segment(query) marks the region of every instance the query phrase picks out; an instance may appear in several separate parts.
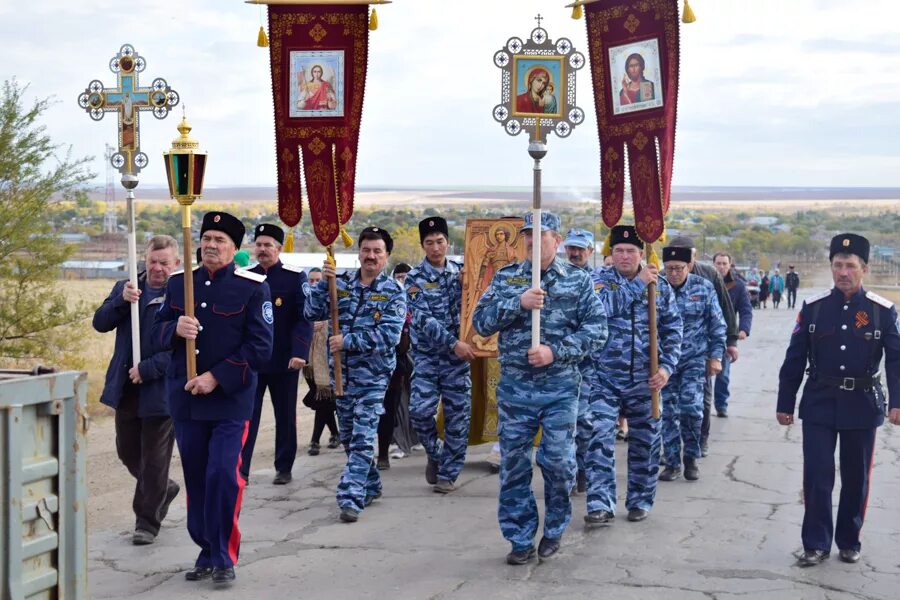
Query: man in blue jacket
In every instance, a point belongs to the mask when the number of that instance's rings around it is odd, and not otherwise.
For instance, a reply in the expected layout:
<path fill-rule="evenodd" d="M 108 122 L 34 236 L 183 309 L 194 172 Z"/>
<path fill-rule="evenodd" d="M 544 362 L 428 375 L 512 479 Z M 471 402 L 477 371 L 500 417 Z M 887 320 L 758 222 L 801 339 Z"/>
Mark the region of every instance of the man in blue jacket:
<path fill-rule="evenodd" d="M 273 483 L 277 485 L 287 484 L 292 478 L 292 470 L 297 450 L 296 404 L 300 369 L 306 365 L 312 334 L 312 323 L 303 316 L 304 297 L 302 287 L 308 278 L 302 268 L 284 264 L 279 260 L 285 233 L 278 225 L 265 223 L 255 227 L 255 250 L 257 262 L 251 271 L 265 276 L 272 298 L 274 318 L 274 339 L 272 356 L 259 372 L 254 408 L 249 433 L 242 454 L 241 474 L 249 481 L 250 465 L 260 423 L 264 394 L 268 387 L 275 417 L 275 453 L 274 464 L 276 472 Z"/>
<path fill-rule="evenodd" d="M 204 215 L 201 231 L 202 264 L 186 275 L 194 278 L 195 317 L 186 316 L 183 283 L 184 273 L 173 275 L 168 284 L 165 301 L 159 310 L 153 329 L 153 343 L 158 350 L 171 350 L 173 354 L 167 373 L 167 393 L 187 489 L 187 526 L 190 536 L 201 549 L 194 567 L 184 575 L 189 582 L 210 578 L 218 585 L 228 585 L 235 579 L 234 566 L 238 559 L 240 536 L 238 524 L 244 481 L 238 474 L 242 447 L 246 439 L 253 407 L 258 370 L 266 364 L 272 353 L 274 315 L 269 289 L 264 276 L 236 268 L 233 260 L 246 232 L 239 219 L 225 212 L 209 212 Z M 187 379 L 186 340 L 195 340 L 197 376 Z"/>
<path fill-rule="evenodd" d="M 525 565 L 537 555 L 541 560 L 549 559 L 559 550 L 562 536 L 571 519 L 572 509 L 570 493 L 576 477 L 575 434 L 581 379 L 579 364 L 588 353 L 603 346 L 607 338 L 607 321 L 603 307 L 592 291 L 590 276 L 583 270 L 560 259 L 556 254 L 561 241 L 559 216 L 544 210 L 538 223 L 533 222 L 533 213 L 526 213 L 522 232 L 530 258 L 535 234 L 540 236 L 541 279 L 533 288 L 531 259 L 505 266 L 496 273 L 473 313 L 473 328 L 485 338 L 499 332 L 500 381 L 497 386 L 501 456 L 498 518 L 502 534 L 513 546 L 506 559 L 510 565 Z M 531 485 L 533 443 L 540 427 L 542 433 L 536 459 L 544 478 L 545 513 L 542 538 L 536 551 L 533 542 L 539 526 L 539 512 Z M 532 321 L 535 309 L 540 309 L 540 344 L 532 345 Z"/>
<path fill-rule="evenodd" d="M 337 502 L 340 508 L 340 518 L 343 522 L 355 523 L 363 509 L 382 495 L 382 484 L 374 458 L 374 445 L 380 415 L 384 412 L 383 402 L 396 362 L 396 350 L 407 314 L 406 297 L 401 284 L 382 272 L 393 248 L 393 240 L 388 232 L 379 227 L 366 227 L 360 234 L 358 240 L 360 269 L 336 275 L 333 264 L 326 263 L 323 268 L 323 279 L 315 286 L 305 285 L 305 316 L 312 321 L 323 321 L 330 318 L 329 280 L 336 278 L 339 330 L 329 331 L 330 362 L 335 351 L 340 351 L 344 395 L 336 397 L 340 436 L 348 457 L 337 491 Z"/>
<path fill-rule="evenodd" d="M 738 319 L 739 332 L 737 340 L 743 340 L 749 337 L 752 325 L 753 313 L 751 301 L 745 283 L 733 270 L 733 261 L 731 256 L 724 252 L 719 252 L 713 256 L 713 262 L 716 269 L 722 277 Z M 715 378 L 714 402 L 717 416 L 723 418 L 727 417 L 728 401 L 730 394 L 729 387 L 730 379 L 731 357 L 726 353 L 722 365 L 722 370 Z"/>
<path fill-rule="evenodd" d="M 136 290 L 127 279 L 117 282 L 107 298 L 94 314 L 92 327 L 100 333 L 116 330 L 115 350 L 107 371 L 105 384 L 100 401 L 115 410 L 116 447 L 119 458 L 137 481 L 132 504 L 136 519 L 132 542 L 136 545 L 145 545 L 154 542 L 170 504 L 179 491 L 179 485 L 168 477 L 174 441 L 173 427 L 166 401 L 164 375 L 170 361 L 170 352 L 154 352 L 151 348 L 151 332 L 156 312 L 165 298 L 165 287 L 170 275 L 180 264 L 177 241 L 169 236 L 154 236 L 145 251 L 145 271 L 139 275 Z M 129 305 L 139 301 L 140 323 L 141 361 L 136 365 L 132 364 L 132 335 Z"/>

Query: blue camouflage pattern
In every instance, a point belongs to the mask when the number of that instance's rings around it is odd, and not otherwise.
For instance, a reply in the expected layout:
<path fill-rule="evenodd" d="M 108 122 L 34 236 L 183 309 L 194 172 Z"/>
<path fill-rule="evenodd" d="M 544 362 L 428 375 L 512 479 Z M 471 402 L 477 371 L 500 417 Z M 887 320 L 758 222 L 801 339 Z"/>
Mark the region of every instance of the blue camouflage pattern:
<path fill-rule="evenodd" d="M 595 374 L 594 363 L 589 352 L 579 364 L 579 371 L 582 377 L 579 394 L 575 441 L 576 445 L 576 463 L 578 471 L 583 471 L 593 429 L 593 423 L 589 408 L 592 385 L 592 381 Z M 580 229 L 569 230 L 569 236 L 565 242 L 569 242 L 575 232 L 581 232 L 590 237 L 592 245 L 593 237 L 591 233 Z M 590 274 L 590 266 L 580 267 L 572 265 Z"/>
<path fill-rule="evenodd" d="M 574 441 L 581 376 L 578 366 L 585 355 L 605 345 L 608 333 L 604 308 L 593 292 L 588 274 L 556 257 L 541 278 L 541 287 L 546 293 L 541 319 L 541 343 L 551 347 L 555 361 L 542 368 L 531 367 L 527 358 L 531 334 L 531 311 L 521 309 L 520 297 L 531 285 L 531 264 L 530 260 L 505 266 L 498 272 L 473 313 L 473 327 L 481 336 L 489 336 L 499 332 L 499 357 L 501 375 L 497 390 L 501 460 L 498 517 L 502 533 L 516 551 L 532 547 L 538 524 L 538 511 L 531 485 L 532 470 L 531 449 L 539 426 L 543 429 L 537 460 L 544 477 L 546 515 L 544 521 L 544 537 L 558 540 L 571 520 L 571 503 L 569 493 L 574 482 L 576 467 Z"/>
<path fill-rule="evenodd" d="M 337 502 L 340 507 L 363 511 L 367 497 L 373 497 L 381 491 L 381 481 L 374 459 L 374 445 L 379 417 L 384 412 L 383 400 L 396 360 L 396 350 L 406 316 L 406 296 L 399 283 L 382 273 L 369 285 L 363 285 L 356 270 L 336 276 L 340 330 L 344 337 L 341 355 L 344 395 L 335 398 L 341 439 L 348 456 L 337 490 Z M 304 284 L 305 303 L 304 314 L 309 321 L 328 321 L 331 336 L 330 305 L 327 280 L 323 278 L 317 285 Z M 333 365 L 333 355 L 329 352 L 329 362 Z"/>
<path fill-rule="evenodd" d="M 724 359 L 727 326 L 713 284 L 704 278 L 693 274 L 688 274 L 684 284 L 674 290 L 677 305 L 683 321 L 683 337 L 680 360 L 676 369 L 662 393 L 663 411 L 662 434 L 666 465 L 677 469 L 682 464 L 682 446 L 684 458 L 697 458 L 701 456 L 700 443 L 707 359 Z"/>
<path fill-rule="evenodd" d="M 609 344 L 592 354 L 596 371 L 592 381 L 590 408 L 593 429 L 585 464 L 587 480 L 587 511 L 591 512 L 603 510 L 615 513 L 616 505 L 615 449 L 615 425 L 620 412 L 629 420 L 627 509 L 651 510 L 655 498 L 660 448 L 660 420 L 652 417 L 649 384 L 649 335 L 647 286 L 637 276 L 629 280 L 612 267 L 599 267 L 593 274 L 594 289 L 609 316 Z M 659 277 L 656 292 L 659 366 L 673 374 L 680 358 L 683 325 L 671 287 L 663 277 Z"/>
<path fill-rule="evenodd" d="M 455 481 L 463 467 L 467 448 L 471 411 L 471 380 L 469 363 L 457 357 L 453 351 L 458 339 L 457 335 L 460 329 L 462 295 L 460 263 L 446 259 L 444 270 L 437 270 L 425 259 L 408 273 L 405 285 L 412 322 L 410 330 L 414 369 L 412 378 L 409 410 L 411 422 L 429 457 L 438 463 L 438 480 Z M 443 408 L 444 440 L 439 439 L 435 420 L 439 400 Z"/>

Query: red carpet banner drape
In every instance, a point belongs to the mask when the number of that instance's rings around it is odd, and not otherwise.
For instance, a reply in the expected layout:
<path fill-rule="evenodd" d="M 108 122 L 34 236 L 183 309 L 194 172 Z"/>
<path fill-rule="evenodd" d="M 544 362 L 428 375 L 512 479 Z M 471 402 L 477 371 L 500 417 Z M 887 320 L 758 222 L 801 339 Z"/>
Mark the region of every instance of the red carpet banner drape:
<path fill-rule="evenodd" d="M 352 215 L 356 160 L 366 75 L 368 40 L 368 5 L 270 5 L 268 9 L 271 67 L 274 101 L 278 182 L 279 216 L 286 225 L 293 226 L 299 222 L 302 214 L 300 171 L 301 160 L 306 183 L 311 219 L 316 237 L 324 246 L 333 243 L 340 234 L 340 226 L 348 221 Z"/>
<path fill-rule="evenodd" d="M 599 0 L 585 5 L 591 67 L 601 147 L 601 190 L 603 222 L 610 228 L 618 223 L 622 215 L 625 180 L 625 147 L 627 152 L 636 226 L 640 236 L 647 242 L 656 241 L 664 231 L 663 219 L 669 207 L 674 151 L 679 59 L 679 25 L 678 0 Z"/>

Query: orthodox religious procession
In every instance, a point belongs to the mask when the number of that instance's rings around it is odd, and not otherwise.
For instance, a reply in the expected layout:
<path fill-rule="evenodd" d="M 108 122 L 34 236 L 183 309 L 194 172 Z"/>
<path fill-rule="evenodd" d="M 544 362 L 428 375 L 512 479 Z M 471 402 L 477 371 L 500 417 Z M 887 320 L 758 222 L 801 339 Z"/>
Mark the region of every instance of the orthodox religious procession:
<path fill-rule="evenodd" d="M 805 249 L 777 255 L 677 215 L 676 165 L 711 161 L 690 129 L 676 155 L 676 125 L 705 92 L 695 85 L 704 60 L 687 41 L 696 31 L 711 54 L 717 45 L 687 0 L 599 0 L 504 2 L 503 19 L 467 33 L 468 21 L 484 19 L 477 5 L 404 0 L 249 0 L 244 10 L 259 48 L 255 65 L 192 54 L 187 33 L 176 50 L 159 45 L 121 14 L 118 30 L 97 30 L 108 52 L 85 52 L 66 67 L 88 85 L 60 93 L 67 122 L 82 135 L 117 135 L 104 156 L 108 207 L 122 185 L 124 226 L 110 208 L 107 244 L 122 239 L 123 262 L 107 286 L 76 300 L 33 268 L 70 258 L 45 219 L 55 202 L 74 201 L 90 179 L 84 160 L 61 158 L 38 119 L 50 104 L 27 105 L 27 84 L 5 83 L 0 126 L 0 196 L 14 219 L 0 228 L 0 298 L 0 397 L 4 470 L 2 598 L 478 598 L 715 597 L 741 593 L 763 598 L 896 598 L 900 424 L 900 324 L 891 284 L 899 195 L 871 230 L 850 219 L 827 230 L 804 216 Z M 477 201 L 464 219 L 452 194 L 412 195 L 401 209 L 411 225 L 385 227 L 371 172 L 439 137 L 478 115 L 481 139 L 467 139 L 465 156 L 434 150 L 446 182 L 480 172 L 521 185 L 514 210 L 500 215 Z M 488 35 L 481 62 L 419 48 L 438 78 L 417 83 L 455 97 L 384 126 L 397 140 L 371 135 L 403 98 L 416 48 L 400 48 L 384 30 L 399 18 L 420 38 L 452 36 L 460 48 Z M 216 189 L 228 155 L 243 145 L 265 155 L 273 184 L 265 217 Z M 210 111 L 244 119 L 243 68 L 268 72 L 274 121 L 266 114 L 258 136 L 207 131 Z M 82 347 L 101 342 L 104 377 L 94 382 L 68 354 L 49 354 L 67 326 L 90 322 Z M 574 173 L 595 183 L 589 211 L 576 211 L 560 184 Z M 190 72 L 212 66 L 234 96 L 192 84 Z M 190 9 L 168 21 L 215 20 L 215 8 Z M 172 216 L 148 229 L 146 208 L 154 203 Z M 505 149 L 498 169 L 478 145 Z M 182 63 L 180 74 L 164 79 L 156 65 Z M 491 102 L 474 103 L 476 86 L 491 85 Z M 734 222 L 763 219 L 750 205 Z M 160 197 L 140 179 L 165 181 Z"/>

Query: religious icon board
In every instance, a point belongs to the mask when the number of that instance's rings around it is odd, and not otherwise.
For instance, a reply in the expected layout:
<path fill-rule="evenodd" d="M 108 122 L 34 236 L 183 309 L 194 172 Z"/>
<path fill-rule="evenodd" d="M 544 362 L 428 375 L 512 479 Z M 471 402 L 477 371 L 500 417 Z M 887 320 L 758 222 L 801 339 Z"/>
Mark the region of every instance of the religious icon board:
<path fill-rule="evenodd" d="M 327 117 L 343 117 L 345 104 L 344 89 L 344 50 L 316 50 L 314 51 L 291 51 L 288 75 L 293 81 L 287 82 L 290 90 L 289 113 L 290 118 Z"/>
<path fill-rule="evenodd" d="M 537 16 L 538 27 L 533 29 L 527 41 L 514 37 L 509 38 L 503 48 L 494 53 L 493 62 L 502 71 L 501 84 L 501 103 L 495 106 L 492 113 L 495 120 L 503 126 L 508 135 L 516 136 L 524 130 L 529 132 L 531 141 L 545 142 L 547 132 L 552 131 L 559 137 L 564 138 L 571 134 L 573 128 L 584 121 L 584 111 L 576 105 L 576 72 L 586 64 L 586 58 L 582 53 L 575 50 L 570 40 L 563 38 L 551 40 L 546 30 L 539 24 L 543 17 Z"/>
<path fill-rule="evenodd" d="M 660 67 L 659 44 L 657 38 L 611 47 L 609 51 L 609 60 L 611 80 L 611 90 L 619 90 L 612 96 L 613 112 L 616 115 L 661 107 L 664 103 L 664 84 Z"/>
<path fill-rule="evenodd" d="M 481 337 L 472 326 L 472 315 L 479 300 L 490 284 L 494 276 L 500 269 L 508 264 L 525 260 L 526 250 L 524 240 L 519 231 L 525 222 L 520 218 L 504 218 L 502 219 L 468 219 L 466 225 L 464 263 L 462 283 L 462 313 L 460 339 L 471 345 L 477 357 L 497 357 L 497 336 Z"/>

